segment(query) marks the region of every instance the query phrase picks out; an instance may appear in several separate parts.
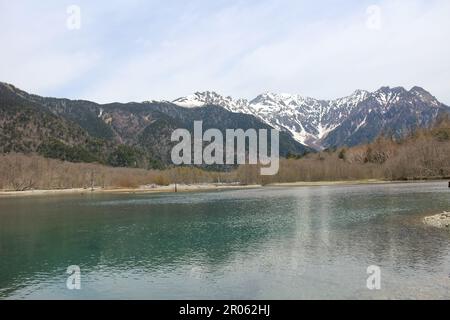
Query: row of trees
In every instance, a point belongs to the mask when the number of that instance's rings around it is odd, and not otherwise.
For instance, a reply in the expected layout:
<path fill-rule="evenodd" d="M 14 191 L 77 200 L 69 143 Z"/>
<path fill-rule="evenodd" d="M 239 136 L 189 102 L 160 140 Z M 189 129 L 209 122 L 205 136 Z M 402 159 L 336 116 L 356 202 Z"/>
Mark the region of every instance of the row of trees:
<path fill-rule="evenodd" d="M 450 178 L 450 122 L 449 118 L 443 118 L 431 129 L 424 129 L 418 130 L 402 140 L 397 140 L 391 137 L 382 136 L 370 144 L 311 154 L 301 157 L 293 157 L 281 160 L 279 173 L 272 177 L 262 177 L 258 175 L 258 170 L 253 166 L 242 166 L 237 170 L 239 181 L 247 183 L 257 183 L 262 184 L 307 181 L 331 181 L 376 179 L 393 180 L 406 180 Z"/>
<path fill-rule="evenodd" d="M 100 187 L 107 188 L 135 188 L 145 185 L 167 185 L 174 183 L 196 184 L 201 183 L 230 183 L 236 181 L 236 173 L 206 171 L 192 167 L 178 167 L 163 171 L 127 168 L 117 168 L 96 164 L 74 163 L 45 158 L 38 155 L 9 154 L 0 156 L 0 190 L 11 190 L 22 191 L 34 189 L 59 189 Z"/>
<path fill-rule="evenodd" d="M 331 152 L 323 152 L 307 155 L 302 158 L 281 159 L 279 173 L 274 176 L 260 176 L 260 167 L 253 165 L 245 165 L 227 172 L 206 171 L 193 167 L 177 167 L 166 170 L 151 170 L 124 168 L 115 168 L 97 164 L 75 163 L 45 158 L 37 155 L 9 154 L 0 156 L 0 189 L 11 190 L 79 188 L 89 188 L 93 185 L 100 187 L 119 187 L 132 188 L 148 184 L 165 185 L 173 183 L 195 184 L 200 183 L 224 183 L 261 184 L 306 181 L 324 181 L 378 179 L 394 180 L 417 179 L 446 178 L 450 177 L 450 120 L 444 119 L 430 130 L 420 130 L 400 141 L 396 141 L 391 138 L 381 137 L 371 144 L 349 148 L 344 148 Z M 117 157 L 116 161 L 123 161 L 122 157 Z"/>

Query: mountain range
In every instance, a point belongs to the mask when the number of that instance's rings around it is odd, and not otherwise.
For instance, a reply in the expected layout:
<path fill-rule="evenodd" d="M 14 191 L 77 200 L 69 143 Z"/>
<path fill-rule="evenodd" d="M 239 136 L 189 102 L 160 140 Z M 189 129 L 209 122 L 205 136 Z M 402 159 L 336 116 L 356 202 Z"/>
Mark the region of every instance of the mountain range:
<path fill-rule="evenodd" d="M 401 137 L 418 127 L 430 127 L 439 116 L 450 112 L 450 108 L 440 102 L 424 89 L 417 87 L 410 89 L 384 87 L 374 92 L 358 90 L 348 97 L 332 100 L 323 100 L 304 97 L 298 95 L 266 93 L 260 95 L 251 101 L 222 96 L 214 92 L 204 92 L 177 99 L 173 102 L 158 101 L 100 104 L 89 101 L 43 97 L 25 92 L 12 85 L 0 82 L 0 153 L 18 152 L 25 153 L 38 153 L 46 157 L 78 162 L 97 162 L 115 166 L 130 167 L 158 168 L 170 165 L 170 152 L 175 143 L 171 142 L 171 134 L 175 129 L 183 128 L 193 132 L 194 121 L 203 121 L 203 129 L 217 128 L 224 133 L 226 129 L 280 129 L 280 156 L 301 155 L 323 149 L 344 146 L 352 146 L 372 141 L 382 133 Z"/>
<path fill-rule="evenodd" d="M 170 155 L 175 142 L 171 142 L 172 131 L 181 128 L 186 129 L 193 133 L 194 121 L 203 121 L 203 130 L 214 128 L 221 130 L 225 137 L 225 129 L 273 129 L 269 125 L 252 115 L 231 112 L 217 105 L 210 105 L 199 108 L 185 108 L 169 102 L 157 101 L 138 103 L 124 103 L 99 104 L 90 101 L 48 98 L 30 94 L 6 83 L 0 83 L 0 153 L 18 152 L 23 153 L 37 153 L 50 158 L 55 158 L 75 162 L 97 162 L 120 167 L 160 168 L 171 164 Z M 280 155 L 285 156 L 292 154 L 302 155 L 313 150 L 296 141 L 289 133 L 282 131 L 280 135 Z"/>
<path fill-rule="evenodd" d="M 253 115 L 269 125 L 280 130 L 289 132 L 295 140 L 302 144 L 318 150 L 342 146 L 352 146 L 370 142 L 382 134 L 389 134 L 399 138 L 418 127 L 427 127 L 433 124 L 440 115 L 449 112 L 450 108 L 439 101 L 423 88 L 417 87 L 407 90 L 401 87 L 383 87 L 374 92 L 357 90 L 349 96 L 333 100 L 322 100 L 290 94 L 263 93 L 252 100 L 239 99 L 235 100 L 230 97 L 225 97 L 213 92 L 198 92 L 192 95 L 176 99 L 173 103 L 186 108 L 197 108 L 207 105 L 218 105 L 232 112 L 248 114 Z"/>

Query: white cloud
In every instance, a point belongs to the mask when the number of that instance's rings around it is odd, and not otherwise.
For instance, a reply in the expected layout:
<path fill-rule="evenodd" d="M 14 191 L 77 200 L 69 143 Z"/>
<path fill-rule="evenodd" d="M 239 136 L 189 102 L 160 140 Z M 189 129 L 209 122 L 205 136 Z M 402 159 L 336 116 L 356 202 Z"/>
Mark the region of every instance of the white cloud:
<path fill-rule="evenodd" d="M 159 99 L 172 99 L 199 90 L 215 90 L 228 95 L 250 98 L 264 91 L 300 93 L 320 98 L 331 98 L 347 95 L 357 88 L 374 90 L 384 85 L 411 87 L 418 84 L 429 90 L 445 103 L 450 104 L 450 19 L 450 3 L 446 0 L 387 0 L 376 3 L 381 9 L 381 28 L 367 28 L 367 7 L 356 1 L 351 11 L 337 11 L 339 3 L 327 1 L 291 1 L 225 2 L 226 5 L 205 9 L 205 2 L 199 1 L 182 6 L 180 2 L 167 7 L 161 2 L 151 2 L 153 15 L 147 19 L 139 11 L 140 2 L 136 0 L 127 11 L 114 6 L 108 9 L 107 14 L 81 6 L 88 20 L 77 35 L 53 27 L 65 17 L 65 7 L 56 12 L 54 7 L 48 14 L 43 10 L 34 11 L 17 9 L 0 15 L 9 15 L 9 19 L 1 21 L 0 39 L 7 39 L 10 49 L 0 51 L 1 80 L 11 82 L 33 92 L 59 92 L 60 87 L 77 88 L 70 92 L 70 96 L 96 100 L 102 102 Z M 39 26 L 35 23 L 32 30 L 21 24 L 20 17 L 32 17 L 41 13 L 47 22 Z"/>
<path fill-rule="evenodd" d="M 450 82 L 450 42 L 445 39 L 450 39 L 450 24 L 448 17 L 450 10 L 450 2 L 441 2 L 430 9 L 411 1 L 398 1 L 394 3 L 386 1 L 381 4 L 383 21 L 381 30 L 376 31 L 365 28 L 364 12 L 336 22 L 320 21 L 286 35 L 283 39 L 261 46 L 241 59 L 229 74 L 227 84 L 236 81 L 235 85 L 254 91 L 263 89 L 279 91 L 300 92 L 317 97 L 331 98 L 351 93 L 356 88 L 373 90 L 383 85 L 401 85 L 406 86 L 421 85 L 430 90 L 441 98 L 450 101 L 450 94 L 448 86 Z"/>
<path fill-rule="evenodd" d="M 66 7 L 62 6 L 56 11 L 52 10 L 46 5 L 30 5 L 19 1 L 3 6 L 0 15 L 0 40 L 3 44 L 0 53 L 0 65 L 1 75 L 0 81 L 6 81 L 31 92 L 50 93 L 56 89 L 65 85 L 81 76 L 96 64 L 99 57 L 97 53 L 78 50 L 75 46 L 71 46 L 70 38 L 77 36 L 66 28 Z"/>

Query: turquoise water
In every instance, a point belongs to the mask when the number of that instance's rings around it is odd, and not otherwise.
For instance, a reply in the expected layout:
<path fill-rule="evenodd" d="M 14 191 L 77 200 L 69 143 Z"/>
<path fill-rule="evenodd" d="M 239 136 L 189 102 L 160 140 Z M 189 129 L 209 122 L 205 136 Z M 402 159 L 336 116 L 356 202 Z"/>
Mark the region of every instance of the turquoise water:
<path fill-rule="evenodd" d="M 450 299 L 450 232 L 424 226 L 421 221 L 425 215 L 450 210 L 450 191 L 445 182 L 380 185 L 321 187 L 280 188 L 180 194 L 63 196 L 16 198 L 0 198 L 0 299 L 313 299 Z M 367 268 L 370 264 L 381 267 L 381 290 L 370 290 L 366 288 Z M 77 264 L 81 270 L 81 290 L 67 290 L 67 268 Z"/>

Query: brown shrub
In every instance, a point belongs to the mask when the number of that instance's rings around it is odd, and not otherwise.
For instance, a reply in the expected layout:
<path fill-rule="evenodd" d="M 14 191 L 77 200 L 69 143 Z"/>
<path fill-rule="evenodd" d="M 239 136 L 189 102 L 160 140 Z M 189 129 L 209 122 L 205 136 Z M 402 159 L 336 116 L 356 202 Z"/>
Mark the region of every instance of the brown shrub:
<path fill-rule="evenodd" d="M 160 174 L 155 177 L 154 182 L 157 185 L 162 186 L 166 186 L 170 185 L 170 181 L 168 177 L 162 174 Z"/>

